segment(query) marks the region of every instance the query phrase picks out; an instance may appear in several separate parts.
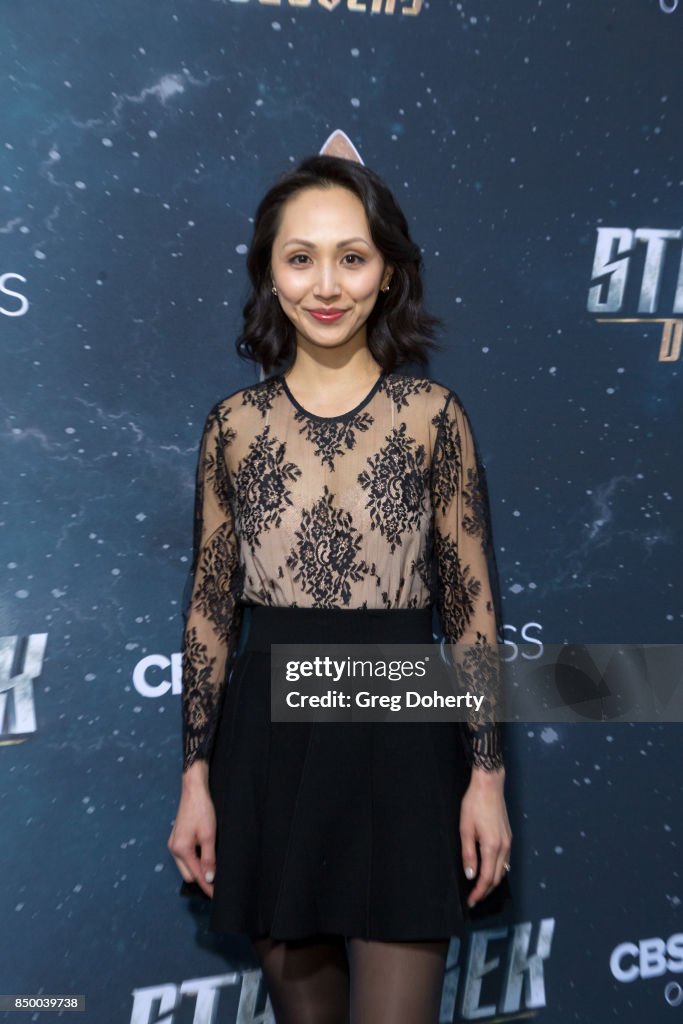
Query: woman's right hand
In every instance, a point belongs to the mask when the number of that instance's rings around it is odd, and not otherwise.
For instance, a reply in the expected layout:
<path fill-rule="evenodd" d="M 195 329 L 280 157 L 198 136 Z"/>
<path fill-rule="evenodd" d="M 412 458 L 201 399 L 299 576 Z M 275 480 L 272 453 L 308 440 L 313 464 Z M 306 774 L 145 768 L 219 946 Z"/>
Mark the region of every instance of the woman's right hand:
<path fill-rule="evenodd" d="M 175 821 L 167 845 L 185 882 L 196 882 L 208 897 L 213 898 L 215 865 L 216 816 L 208 785 L 208 763 L 196 760 L 183 775 L 181 797 Z"/>

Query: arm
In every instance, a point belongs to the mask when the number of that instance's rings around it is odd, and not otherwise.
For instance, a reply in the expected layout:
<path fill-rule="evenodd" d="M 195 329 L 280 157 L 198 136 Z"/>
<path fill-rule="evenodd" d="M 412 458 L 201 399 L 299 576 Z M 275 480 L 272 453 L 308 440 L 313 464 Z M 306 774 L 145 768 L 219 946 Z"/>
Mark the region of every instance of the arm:
<path fill-rule="evenodd" d="M 488 560 L 490 537 L 486 496 L 468 418 L 457 396 L 451 392 L 439 420 L 432 475 L 438 606 L 445 638 L 450 642 L 454 665 L 463 689 L 485 698 L 479 712 L 473 711 L 468 721 L 462 723 L 466 752 L 472 766 L 471 779 L 460 806 L 461 863 L 468 879 L 476 879 L 467 901 L 471 908 L 502 881 L 510 850 L 512 836 L 503 794 L 505 770 L 502 757 L 500 720 L 502 716 L 502 680 L 497 644 L 498 640 Z M 477 844 L 480 852 L 480 863 L 477 877 Z"/>
<path fill-rule="evenodd" d="M 497 644 L 498 640 L 487 554 L 489 550 L 488 505 L 468 417 L 456 394 L 451 391 L 439 420 L 432 467 L 432 494 L 437 580 L 437 603 L 444 637 L 451 645 L 452 657 L 463 689 L 485 698 L 479 712 L 473 710 L 468 721 L 462 724 L 466 752 L 475 774 L 497 772 L 503 768 L 500 721 L 503 701 L 502 684 Z"/>
<path fill-rule="evenodd" d="M 230 500 L 230 483 L 225 458 L 229 434 L 221 420 L 225 417 L 218 402 L 210 411 L 204 425 L 197 464 L 194 515 L 194 532 L 191 595 L 186 613 L 183 640 L 182 695 L 183 750 L 183 773 L 187 772 L 195 762 L 208 762 L 212 747 L 229 667 L 237 646 L 243 609 L 240 603 L 239 555 Z M 206 777 L 208 764 L 192 770 Z"/>
<path fill-rule="evenodd" d="M 182 674 L 183 765 L 181 797 L 175 821 L 167 845 L 186 884 L 196 882 L 207 897 L 212 898 L 216 859 L 216 816 L 208 785 L 209 761 L 231 659 L 237 645 L 243 608 L 238 599 L 240 587 L 238 548 L 229 496 L 230 484 L 225 457 L 227 431 L 223 424 L 227 412 L 217 403 L 207 415 L 201 440 L 196 475 L 192 584 L 185 615 Z"/>

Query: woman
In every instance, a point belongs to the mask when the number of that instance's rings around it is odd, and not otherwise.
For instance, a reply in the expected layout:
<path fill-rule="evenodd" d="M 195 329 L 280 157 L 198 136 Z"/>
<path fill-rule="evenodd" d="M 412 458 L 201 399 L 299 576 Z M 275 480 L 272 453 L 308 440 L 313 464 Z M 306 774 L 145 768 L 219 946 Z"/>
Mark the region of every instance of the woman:
<path fill-rule="evenodd" d="M 358 162 L 325 155 L 308 158 L 273 186 L 259 205 L 247 264 L 252 288 L 237 349 L 272 375 L 217 402 L 207 416 L 198 460 L 192 593 L 184 633 L 182 795 L 169 845 L 185 883 L 196 883 L 211 902 L 211 929 L 249 934 L 259 959 L 278 1024 L 437 1022 L 448 938 L 463 926 L 470 908 L 506 880 L 511 838 L 503 791 L 496 625 L 488 567 L 485 492 L 467 416 L 455 392 L 427 377 L 401 375 L 396 368 L 411 361 L 425 364 L 438 321 L 422 309 L 421 257 L 395 199 L 380 178 Z M 464 723 L 270 723 L 270 643 L 433 642 L 432 610 L 435 605 L 458 667 L 487 698 L 481 716 Z"/>

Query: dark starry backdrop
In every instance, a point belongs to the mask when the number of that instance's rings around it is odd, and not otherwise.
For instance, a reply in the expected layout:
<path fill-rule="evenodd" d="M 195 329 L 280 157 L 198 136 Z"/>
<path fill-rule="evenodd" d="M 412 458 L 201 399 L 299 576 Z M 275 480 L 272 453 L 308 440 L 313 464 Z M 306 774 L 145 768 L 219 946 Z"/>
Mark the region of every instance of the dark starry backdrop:
<path fill-rule="evenodd" d="M 25 316 L 0 315 L 2 395 L 2 636 L 48 633 L 45 667 L 35 687 L 38 733 L 2 749 L 2 889 L 1 992 L 86 992 L 89 1021 L 130 1020 L 133 989 L 225 972 L 249 958 L 244 945 L 214 943 L 202 912 L 177 897 L 178 875 L 165 846 L 180 794 L 180 696 L 143 697 L 132 676 L 143 657 L 179 654 L 181 599 L 190 557 L 194 474 L 201 425 L 212 402 L 259 376 L 233 352 L 245 290 L 244 258 L 256 202 L 278 173 L 341 127 L 398 194 L 424 252 L 428 301 L 449 325 L 431 374 L 457 390 L 469 410 L 487 470 L 507 636 L 517 639 L 525 625 L 548 642 L 679 642 L 681 634 L 680 368 L 657 360 L 660 325 L 598 324 L 586 308 L 597 226 L 680 228 L 683 184 L 680 124 L 682 9 L 666 15 L 656 0 L 497 3 L 433 1 L 416 17 L 268 6 L 255 2 L 5 4 L 1 17 L 0 274 L 21 274 L 4 285 L 29 299 Z M 681 931 L 681 815 L 680 726 L 516 726 L 507 732 L 508 795 L 514 838 L 515 922 L 555 923 L 551 955 L 544 965 L 547 1006 L 537 1017 L 554 1021 L 669 1020 L 663 990 L 674 974 L 625 985 L 612 979 L 608 956 L 618 943 Z M 671 314 L 680 244 L 673 242 L 655 315 Z M 642 256 L 636 256 L 623 316 L 636 316 Z M 501 1000 L 501 968 L 486 983 L 487 1002 Z M 218 1020 L 234 1020 L 234 996 L 224 995 Z M 0 294 L 4 314 L 20 309 L 20 299 Z M 190 1021 L 193 1002 L 186 998 L 173 1020 Z M 170 671 L 152 668 L 147 680 L 160 683 Z"/>

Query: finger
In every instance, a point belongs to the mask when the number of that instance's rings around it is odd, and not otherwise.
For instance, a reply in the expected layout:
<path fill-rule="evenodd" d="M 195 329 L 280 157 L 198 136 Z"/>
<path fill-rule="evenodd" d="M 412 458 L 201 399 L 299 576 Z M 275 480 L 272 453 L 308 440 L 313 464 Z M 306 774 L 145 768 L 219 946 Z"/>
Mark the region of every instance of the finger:
<path fill-rule="evenodd" d="M 190 883 L 194 881 L 194 878 L 191 872 L 186 866 L 184 862 L 178 857 L 174 857 L 175 862 L 182 877 L 185 882 Z"/>
<path fill-rule="evenodd" d="M 206 879 L 202 864 L 201 854 L 202 846 L 198 843 L 193 849 L 191 855 L 186 858 L 186 862 L 192 874 L 192 881 L 196 882 L 207 896 L 213 897 L 213 884 Z"/>
<path fill-rule="evenodd" d="M 198 881 L 197 877 L 201 872 L 201 863 L 197 852 L 199 848 L 196 844 L 191 844 L 193 845 L 180 847 L 176 849 L 176 860 L 190 875 L 189 881 Z"/>
<path fill-rule="evenodd" d="M 491 890 L 497 887 L 501 882 L 506 874 L 505 867 L 508 857 L 508 847 L 502 839 L 498 845 L 495 857 L 495 861 L 493 878 L 491 886 Z"/>
<path fill-rule="evenodd" d="M 203 881 L 201 877 L 197 879 L 197 883 L 208 898 L 213 898 L 214 892 L 214 888 L 213 884 L 208 884 L 204 879 Z"/>
<path fill-rule="evenodd" d="M 486 895 L 500 884 L 506 874 L 505 864 L 508 862 L 510 851 L 510 843 L 499 843 L 498 852 L 496 856 L 493 879 L 488 891 L 484 894 Z"/>
<path fill-rule="evenodd" d="M 471 907 L 477 902 L 485 897 L 492 889 L 498 847 L 489 845 L 480 844 L 481 858 L 481 864 L 478 881 L 474 889 L 470 894 L 468 901 L 468 906 Z"/>
<path fill-rule="evenodd" d="M 500 880 L 501 881 L 507 876 L 508 872 L 506 865 L 509 865 L 510 861 L 511 847 L 511 839 L 508 837 L 508 841 L 504 844 L 501 857 L 502 865 L 502 872 Z"/>
<path fill-rule="evenodd" d="M 466 876 L 470 880 L 475 878 L 477 871 L 477 866 L 478 860 L 473 829 L 461 825 L 460 833 L 461 839 L 461 856 L 463 869 Z"/>
<path fill-rule="evenodd" d="M 184 881 L 189 883 L 195 880 L 186 862 L 185 853 L 178 846 L 175 837 L 175 827 L 167 842 L 167 848 L 171 854 L 181 876 Z"/>
<path fill-rule="evenodd" d="M 501 882 L 506 873 L 504 865 L 507 859 L 505 852 L 505 848 L 501 846 L 501 851 L 497 857 L 495 866 L 493 883 L 492 884 L 492 888 L 496 888 Z"/>
<path fill-rule="evenodd" d="M 213 841 L 206 840 L 202 844 L 200 862 L 200 869 L 203 877 L 208 884 L 212 884 L 214 880 L 216 867 L 215 846 Z"/>
<path fill-rule="evenodd" d="M 176 837 L 174 824 L 167 846 L 173 856 L 179 871 L 184 881 L 189 883 L 196 882 L 207 896 L 213 897 L 213 883 L 215 875 L 215 828 L 206 827 L 202 830 L 202 834 L 197 834 L 194 841 L 189 843 Z"/>

